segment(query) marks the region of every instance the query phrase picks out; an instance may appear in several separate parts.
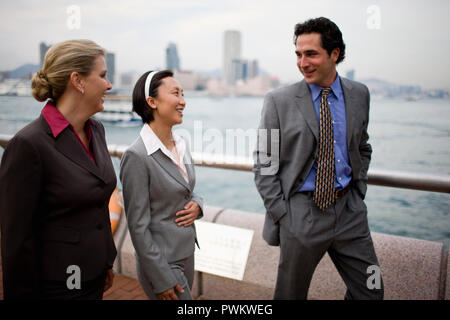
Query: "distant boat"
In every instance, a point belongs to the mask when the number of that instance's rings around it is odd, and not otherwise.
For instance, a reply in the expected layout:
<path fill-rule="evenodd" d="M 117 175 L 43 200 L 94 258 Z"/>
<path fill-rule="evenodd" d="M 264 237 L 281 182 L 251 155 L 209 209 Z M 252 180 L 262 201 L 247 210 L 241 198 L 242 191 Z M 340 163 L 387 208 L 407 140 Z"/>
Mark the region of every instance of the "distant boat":
<path fill-rule="evenodd" d="M 137 114 L 132 111 L 130 106 L 126 105 L 116 105 L 112 104 L 105 107 L 103 111 L 94 115 L 94 118 L 106 124 L 121 126 L 136 126 L 142 123 L 141 118 Z"/>
<path fill-rule="evenodd" d="M 406 99 L 405 97 L 406 101 L 417 101 L 419 98 L 416 96 L 410 95 L 411 96 L 407 96 Z"/>

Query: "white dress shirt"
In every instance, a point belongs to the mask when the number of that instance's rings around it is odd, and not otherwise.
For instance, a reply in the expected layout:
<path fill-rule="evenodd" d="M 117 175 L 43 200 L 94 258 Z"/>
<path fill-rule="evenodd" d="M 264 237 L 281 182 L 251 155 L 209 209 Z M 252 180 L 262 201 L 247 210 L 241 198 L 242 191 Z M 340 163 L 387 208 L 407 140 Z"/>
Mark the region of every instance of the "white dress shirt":
<path fill-rule="evenodd" d="M 170 158 L 177 167 L 185 180 L 189 183 L 189 179 L 185 165 L 183 161 L 186 150 L 186 144 L 184 139 L 174 133 L 172 133 L 175 143 L 176 149 L 178 153 L 180 162 L 177 162 L 173 155 L 161 141 L 148 124 L 144 124 L 140 132 L 140 135 L 143 141 L 148 155 L 151 155 L 159 149 L 168 157 Z"/>

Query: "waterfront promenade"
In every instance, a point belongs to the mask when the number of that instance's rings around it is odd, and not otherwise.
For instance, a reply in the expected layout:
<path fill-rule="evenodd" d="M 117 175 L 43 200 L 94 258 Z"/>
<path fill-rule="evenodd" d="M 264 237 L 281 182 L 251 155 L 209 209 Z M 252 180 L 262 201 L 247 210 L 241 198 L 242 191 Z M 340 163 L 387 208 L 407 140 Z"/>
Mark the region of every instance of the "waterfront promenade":
<path fill-rule="evenodd" d="M 375 247 L 380 262 L 385 288 L 385 300 L 450 300 L 450 277 L 449 252 L 443 243 L 376 233 L 372 233 Z M 193 295 L 196 299 L 215 300 L 272 300 L 276 277 L 279 252 L 279 247 L 269 247 L 261 237 L 264 215 L 209 206 L 205 209 L 203 221 L 254 230 L 254 232 L 243 280 L 239 281 L 211 274 L 203 273 L 196 271 L 193 290 Z M 118 253 L 114 266 L 115 274 L 113 287 L 104 293 L 104 300 L 148 300 L 137 279 L 136 275 L 134 251 L 126 224 L 126 220 L 123 215 L 114 237 Z M 318 266 L 312 281 L 308 299 L 315 300 L 338 300 L 343 299 L 345 292 L 345 286 L 327 253 Z M 0 281 L 0 299 L 3 299 L 3 287 Z M 2 271 L 0 266 L 0 280 L 2 279 Z"/>
<path fill-rule="evenodd" d="M 450 277 L 449 250 L 443 243 L 378 233 L 372 233 L 375 248 L 379 260 L 384 283 L 386 300 L 450 300 Z M 236 280 L 208 273 L 196 271 L 194 280 L 193 295 L 196 299 L 215 300 L 270 300 L 273 296 L 279 257 L 279 247 L 268 246 L 262 238 L 262 230 L 264 222 L 264 214 L 254 213 L 205 205 L 203 221 L 206 222 L 252 230 L 253 234 L 243 279 Z M 116 275 L 113 287 L 104 294 L 104 300 L 148 300 L 137 281 L 135 255 L 124 214 L 122 214 L 114 239 L 118 253 L 114 266 Z M 392 171 L 379 171 L 369 171 L 369 184 L 450 193 L 450 177 L 410 174 L 402 174 Z M 346 287 L 327 253 L 319 264 L 313 277 L 308 298 L 314 300 L 336 300 L 343 299 Z M 251 170 L 251 165 L 221 164 L 222 168 L 238 170 Z M 110 150 L 111 156 L 121 157 L 120 150 Z M 9 138 L 0 139 L 0 145 L 4 146 Z M 3 289 L 0 284 L 0 299 L 3 299 Z M 0 267 L 0 281 L 3 275 Z M 195 162 L 198 166 L 204 164 Z"/>

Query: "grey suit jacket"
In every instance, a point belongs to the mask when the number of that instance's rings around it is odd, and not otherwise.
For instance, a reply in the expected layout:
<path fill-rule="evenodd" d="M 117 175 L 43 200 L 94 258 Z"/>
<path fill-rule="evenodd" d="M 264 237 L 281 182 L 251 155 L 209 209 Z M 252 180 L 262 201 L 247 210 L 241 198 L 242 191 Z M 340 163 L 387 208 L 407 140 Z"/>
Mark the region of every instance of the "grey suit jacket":
<path fill-rule="evenodd" d="M 257 148 L 254 153 L 255 164 L 254 169 L 256 186 L 264 202 L 266 214 L 263 236 L 269 245 L 279 245 L 279 221 L 287 211 L 286 205 L 291 195 L 302 185 L 310 171 L 318 151 L 319 124 L 307 83 L 303 80 L 292 85 L 271 91 L 265 96 L 261 120 L 259 127 Z M 364 199 L 366 191 L 367 173 L 371 157 L 372 149 L 369 143 L 367 130 L 369 114 L 370 95 L 366 85 L 340 77 L 344 96 L 346 111 L 347 133 L 347 144 L 350 164 L 352 168 L 352 182 Z"/>
<path fill-rule="evenodd" d="M 136 258 L 145 277 L 149 281 L 157 294 L 177 285 L 177 281 L 171 270 L 170 264 L 188 257 L 194 253 L 196 235 L 194 223 L 188 227 L 180 227 L 174 222 L 176 218 L 175 213 L 181 210 L 191 200 L 197 202 L 203 211 L 203 200 L 193 192 L 195 183 L 195 171 L 188 148 L 183 159 L 189 178 L 189 185 L 184 179 L 175 165 L 160 149 L 149 156 L 141 136 L 127 149 L 121 160 L 120 177 L 122 181 L 125 211 L 131 237 L 136 253 Z"/>

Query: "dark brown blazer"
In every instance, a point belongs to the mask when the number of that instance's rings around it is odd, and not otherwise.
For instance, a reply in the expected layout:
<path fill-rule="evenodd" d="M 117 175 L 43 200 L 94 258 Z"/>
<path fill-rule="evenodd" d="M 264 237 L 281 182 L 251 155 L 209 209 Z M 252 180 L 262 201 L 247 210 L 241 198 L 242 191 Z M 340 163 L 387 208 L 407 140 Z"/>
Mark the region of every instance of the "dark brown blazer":
<path fill-rule="evenodd" d="M 69 128 L 64 129 L 55 139 L 50 128 L 42 115 L 17 133 L 10 141 L 4 153 L 0 169 L 0 208 L 1 242 L 4 294 L 5 298 L 38 298 L 43 280 L 66 281 L 71 274 L 67 269 L 71 265 L 79 266 L 81 273 L 81 281 L 91 280 L 99 276 L 107 269 L 112 267 L 116 254 L 116 250 L 111 231 L 108 206 L 110 197 L 116 185 L 116 175 L 107 148 L 104 129 L 101 123 L 91 119 L 92 144 L 96 163 L 93 162 Z"/>

